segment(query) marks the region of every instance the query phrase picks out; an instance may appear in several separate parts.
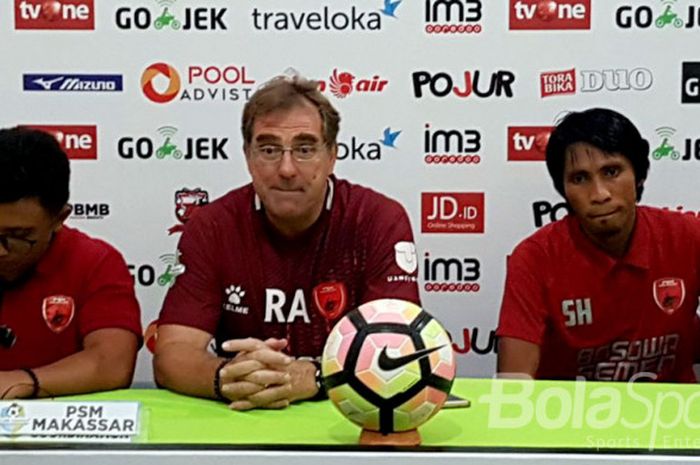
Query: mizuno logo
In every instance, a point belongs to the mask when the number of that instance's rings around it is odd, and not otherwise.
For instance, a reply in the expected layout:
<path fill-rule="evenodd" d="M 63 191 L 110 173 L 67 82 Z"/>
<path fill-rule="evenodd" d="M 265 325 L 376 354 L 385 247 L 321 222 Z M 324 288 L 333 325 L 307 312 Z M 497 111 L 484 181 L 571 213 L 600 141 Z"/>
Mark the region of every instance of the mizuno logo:
<path fill-rule="evenodd" d="M 378 360 L 378 366 L 383 370 L 388 371 L 396 369 L 416 360 L 423 358 L 435 351 L 440 349 L 445 346 L 443 345 L 431 348 L 419 350 L 414 353 L 394 358 L 388 355 L 386 346 L 383 347 Z"/>

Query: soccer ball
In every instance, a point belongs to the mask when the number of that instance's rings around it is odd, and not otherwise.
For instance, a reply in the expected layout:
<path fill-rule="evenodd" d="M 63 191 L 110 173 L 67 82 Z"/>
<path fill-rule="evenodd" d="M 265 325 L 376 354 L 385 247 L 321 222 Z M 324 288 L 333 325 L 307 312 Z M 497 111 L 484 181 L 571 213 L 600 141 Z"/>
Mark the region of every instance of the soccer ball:
<path fill-rule="evenodd" d="M 447 398 L 455 376 L 455 362 L 450 338 L 439 322 L 415 304 L 401 300 L 383 299 L 364 304 L 343 317 L 331 331 L 323 351 L 322 372 L 328 396 L 337 408 L 349 419 L 367 430 L 379 431 L 384 434 L 415 429 L 438 412 Z"/>

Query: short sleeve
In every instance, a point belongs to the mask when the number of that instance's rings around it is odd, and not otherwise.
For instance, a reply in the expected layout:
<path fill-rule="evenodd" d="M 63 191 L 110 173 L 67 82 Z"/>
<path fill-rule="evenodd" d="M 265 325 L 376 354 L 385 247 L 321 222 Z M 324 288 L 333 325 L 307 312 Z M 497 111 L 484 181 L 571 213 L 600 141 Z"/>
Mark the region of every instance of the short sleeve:
<path fill-rule="evenodd" d="M 498 337 L 509 337 L 523 340 L 541 345 L 548 322 L 547 302 L 545 294 L 546 280 L 541 268 L 546 261 L 545 253 L 538 245 L 531 241 L 525 241 L 518 246 L 508 260 L 507 271 L 504 294 L 500 311 L 499 322 L 497 333 Z"/>
<path fill-rule="evenodd" d="M 135 295 L 134 281 L 128 270 L 126 263 L 120 253 L 110 246 L 106 246 L 107 250 L 97 261 L 86 277 L 86 284 L 79 313 L 79 331 L 82 338 L 95 330 L 109 328 L 119 328 L 134 332 L 141 342 L 142 334 L 139 305 Z"/>
<path fill-rule="evenodd" d="M 360 298 L 361 303 L 383 298 L 392 298 L 410 301 L 420 305 L 417 281 L 417 257 L 413 235 L 408 217 L 403 207 L 394 201 L 384 197 L 385 202 L 376 214 L 372 216 L 367 237 L 370 244 L 367 263 L 365 292 Z"/>
<path fill-rule="evenodd" d="M 214 244 L 219 243 L 215 240 L 214 225 L 207 223 L 208 217 L 200 213 L 187 223 L 178 245 L 179 262 L 184 266 L 184 272 L 176 277 L 175 282 L 166 295 L 159 317 L 159 324 L 176 324 L 198 328 L 210 334 L 214 334 L 221 315 L 221 290 L 218 284 L 217 267 L 212 248 Z"/>

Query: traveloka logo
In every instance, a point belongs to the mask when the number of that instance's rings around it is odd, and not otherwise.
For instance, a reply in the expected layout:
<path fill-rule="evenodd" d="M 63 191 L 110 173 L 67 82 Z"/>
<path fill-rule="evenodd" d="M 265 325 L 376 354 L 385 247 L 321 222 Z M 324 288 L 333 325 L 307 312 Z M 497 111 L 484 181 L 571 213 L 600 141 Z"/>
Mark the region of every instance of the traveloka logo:
<path fill-rule="evenodd" d="M 424 18 L 425 20 L 425 32 L 429 34 L 467 34 L 472 33 L 479 34 L 482 30 L 482 0 L 425 0 Z"/>
<path fill-rule="evenodd" d="M 200 160 L 229 160 L 226 148 L 229 138 L 207 137 L 195 137 L 177 138 L 178 129 L 172 126 L 162 126 L 157 129 L 160 138 L 156 140 L 146 136 L 125 136 L 118 139 L 117 144 L 117 152 L 120 157 L 127 160 L 136 159 L 141 159 L 145 160 L 154 157 L 159 160 L 168 159 L 178 160 L 182 159 L 187 160 L 195 159 Z"/>
<path fill-rule="evenodd" d="M 655 11 L 651 6 L 638 4 L 632 5 L 625 5 L 618 7 L 615 13 L 615 22 L 618 27 L 624 29 L 638 28 L 641 29 L 647 29 L 653 26 L 658 29 L 667 29 L 672 30 L 684 28 L 688 29 L 700 27 L 700 9 L 695 5 L 689 4 L 686 17 L 680 15 L 680 8 L 677 4 L 677 0 L 660 0 Z"/>
<path fill-rule="evenodd" d="M 319 84 L 319 90 L 323 92 L 329 90 L 332 95 L 338 98 L 345 98 L 355 93 L 367 94 L 368 93 L 374 94 L 383 92 L 388 84 L 388 80 L 382 78 L 378 75 L 375 75 L 370 78 L 359 78 L 350 72 L 335 68 L 328 80 L 318 80 Z"/>
<path fill-rule="evenodd" d="M 212 101 L 229 101 L 248 100 L 253 91 L 253 86 L 256 81 L 249 78 L 246 66 L 229 65 L 225 66 L 213 65 L 204 66 L 192 65 L 187 67 L 184 80 L 176 68 L 166 63 L 158 62 L 148 66 L 141 75 L 141 86 L 144 96 L 153 102 L 160 104 L 168 103 L 175 100 L 195 102 Z"/>
<path fill-rule="evenodd" d="M 395 150 L 398 139 L 402 131 L 400 130 L 394 130 L 389 126 L 384 129 L 379 140 L 363 140 L 353 135 L 349 140 L 339 141 L 337 159 L 340 161 L 348 160 L 375 161 L 381 160 L 384 152 L 388 149 Z"/>
<path fill-rule="evenodd" d="M 118 75 L 68 74 L 23 74 L 23 90 L 28 91 L 51 92 L 121 92 L 123 89 L 123 77 Z"/>
<path fill-rule="evenodd" d="M 187 7 L 178 13 L 175 0 L 153 0 L 157 4 L 152 11 L 145 7 L 121 7 L 116 10 L 115 21 L 117 28 L 124 30 L 129 30 L 133 29 L 144 30 L 152 28 L 159 31 L 171 30 L 196 31 L 224 31 L 228 29 L 225 19 L 227 8 L 203 7 Z"/>
<path fill-rule="evenodd" d="M 382 30 L 384 17 L 395 21 L 398 17 L 398 12 L 403 0 L 373 0 L 377 7 L 369 10 L 363 10 L 354 5 L 349 7 L 325 6 L 314 11 L 270 10 L 254 7 L 251 13 L 252 25 L 255 30 L 260 31 L 376 31 Z"/>

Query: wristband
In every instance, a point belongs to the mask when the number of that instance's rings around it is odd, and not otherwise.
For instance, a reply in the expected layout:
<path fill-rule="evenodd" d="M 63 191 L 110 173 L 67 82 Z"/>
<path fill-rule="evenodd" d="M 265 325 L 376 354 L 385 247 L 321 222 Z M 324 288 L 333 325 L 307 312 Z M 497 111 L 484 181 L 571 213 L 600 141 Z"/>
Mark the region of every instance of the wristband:
<path fill-rule="evenodd" d="M 223 367 L 229 363 L 233 359 L 224 359 L 217 367 L 214 375 L 213 384 L 213 390 L 216 398 L 222 401 L 227 402 L 230 400 L 224 396 L 221 391 L 220 376 L 220 372 Z"/>
<path fill-rule="evenodd" d="M 21 370 L 25 372 L 31 379 L 32 380 L 33 388 L 31 394 L 27 397 L 31 399 L 36 398 L 39 393 L 40 388 L 39 381 L 36 375 L 32 369 L 28 368 L 22 368 Z"/>
<path fill-rule="evenodd" d="M 311 362 L 315 368 L 315 382 L 317 389 L 317 393 L 309 400 L 323 400 L 328 398 L 324 383 L 322 374 L 321 365 L 319 361 L 315 359 L 311 360 Z"/>

